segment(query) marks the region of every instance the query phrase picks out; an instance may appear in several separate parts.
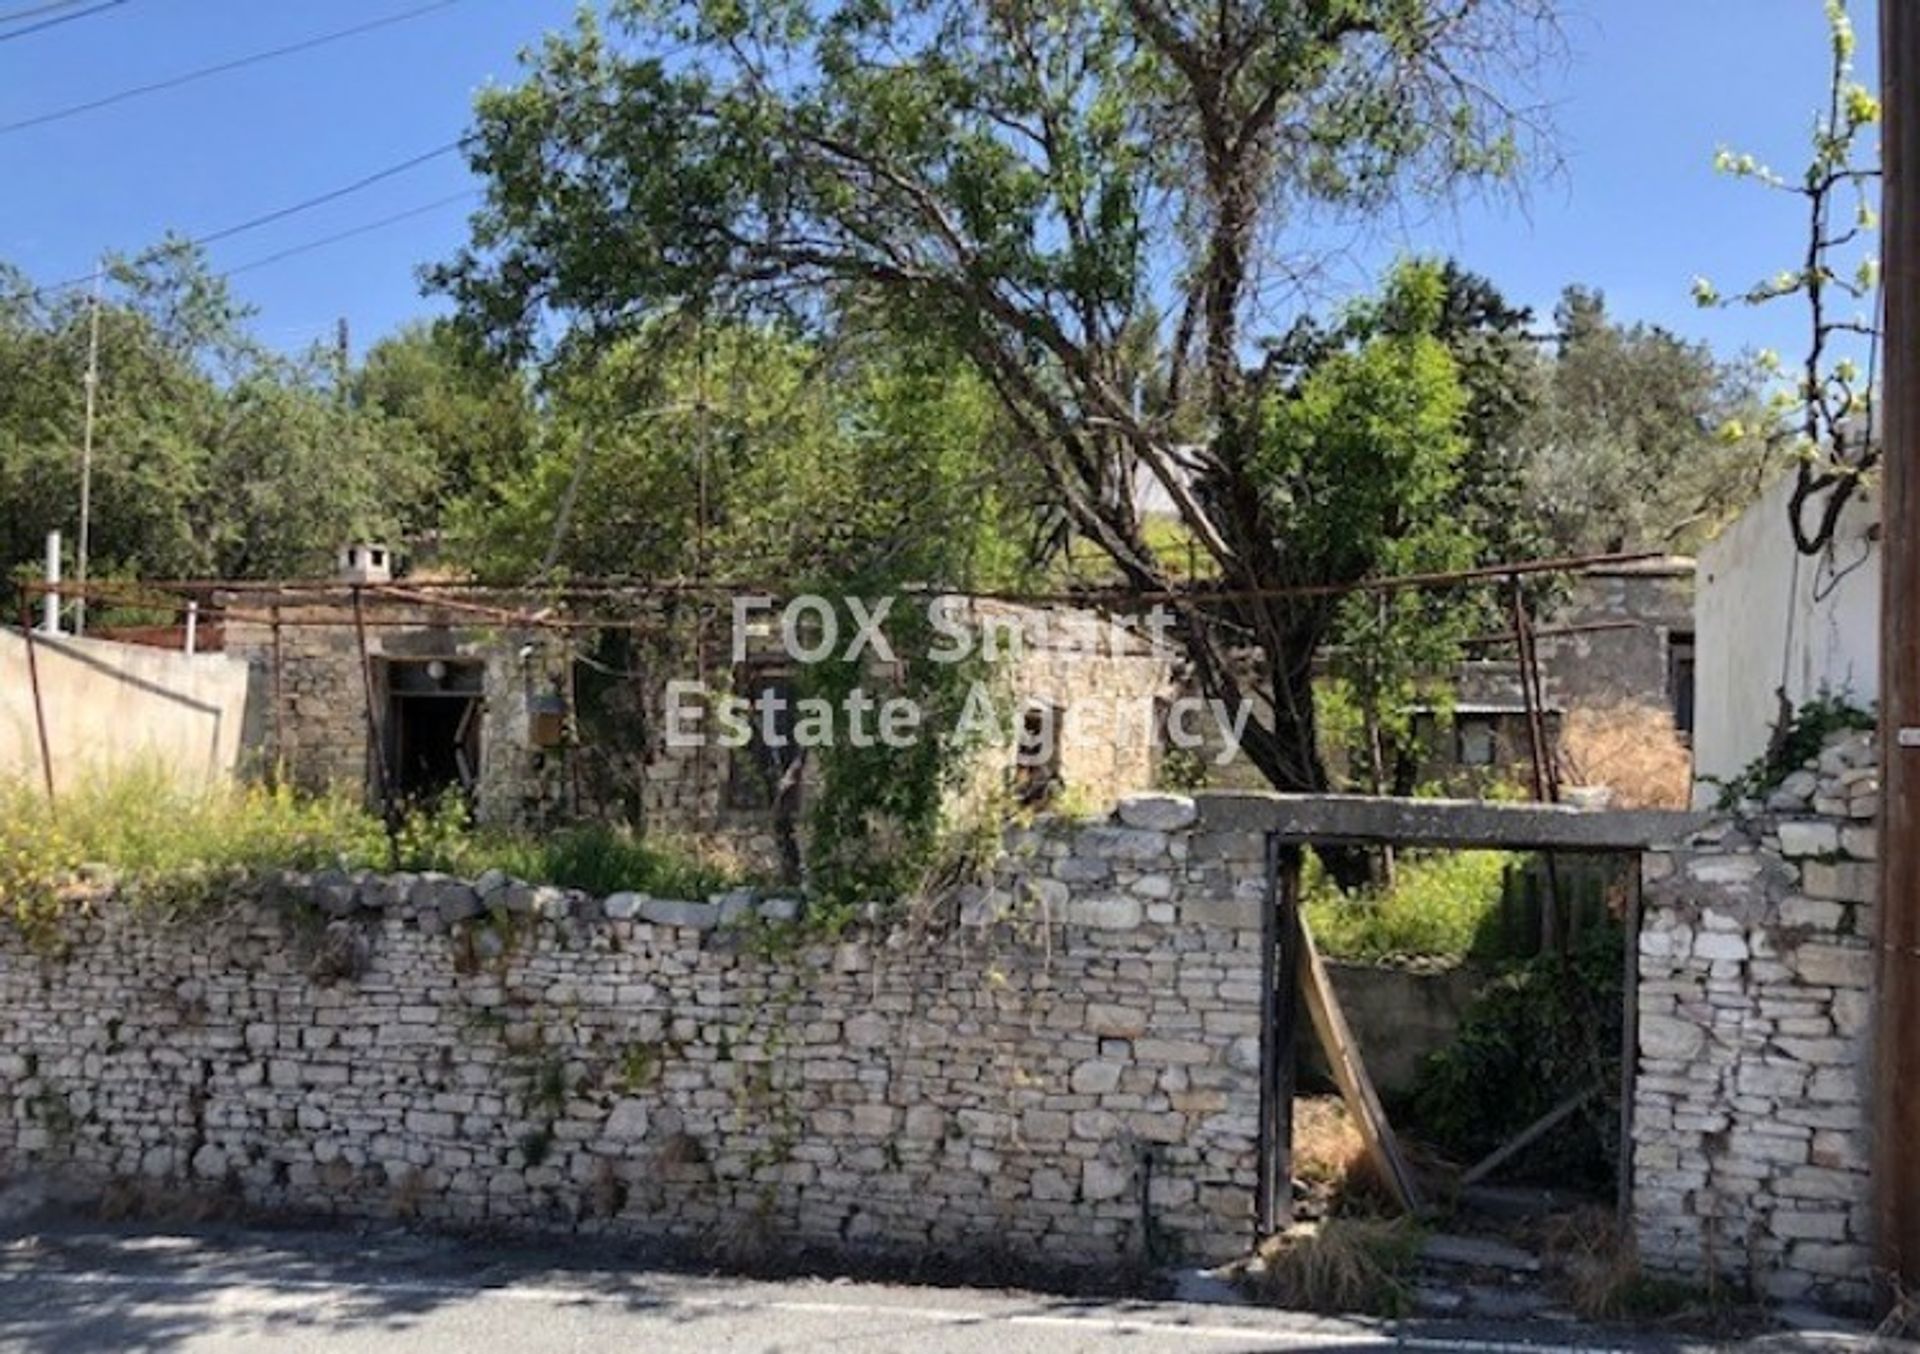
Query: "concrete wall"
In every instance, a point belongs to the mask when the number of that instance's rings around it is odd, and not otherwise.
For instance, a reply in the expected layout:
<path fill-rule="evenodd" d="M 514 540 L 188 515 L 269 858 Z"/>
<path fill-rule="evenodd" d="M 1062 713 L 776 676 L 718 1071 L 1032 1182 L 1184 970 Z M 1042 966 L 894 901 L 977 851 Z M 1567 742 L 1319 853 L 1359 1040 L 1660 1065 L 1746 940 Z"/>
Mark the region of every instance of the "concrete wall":
<path fill-rule="evenodd" d="M 743 928 L 755 900 L 601 899 L 494 879 L 316 876 L 223 894 L 177 925 L 109 898 L 67 914 L 59 945 L 0 928 L 0 1171 L 44 1171 L 96 1185 L 120 1177 L 226 1194 L 262 1207 L 660 1238 L 697 1250 L 796 1246 L 1111 1266 L 1144 1258 L 1227 1259 L 1251 1242 L 1257 1122 L 1262 838 L 1208 827 L 1191 800 L 1143 796 L 1109 822 L 1016 830 L 992 878 L 898 929 L 856 932 L 833 944 L 781 940 L 786 900 L 759 902 L 767 927 Z"/>
<path fill-rule="evenodd" d="M 1879 786 L 1871 734 L 1836 735 L 1819 755 L 1761 802 L 1692 836 L 1684 846 L 1646 857 L 1638 991 L 1638 1059 L 1633 1108 L 1633 1206 L 1641 1257 L 1650 1266 L 1697 1276 L 1714 1269 L 1772 1297 L 1854 1306 L 1867 1302 L 1870 1249 L 1869 1119 L 1875 822 Z"/>
<path fill-rule="evenodd" d="M 233 774 L 240 766 L 249 730 L 249 686 L 247 665 L 219 653 L 191 655 L 149 647 L 64 636 L 37 636 L 34 642 L 56 785 L 70 787 L 91 776 L 138 763 L 163 770 L 187 785 L 205 784 Z M 42 769 L 25 640 L 17 630 L 0 630 L 0 776 L 40 779 Z"/>
<path fill-rule="evenodd" d="M 1326 965 L 1346 1018 L 1378 1090 L 1391 1096 L 1411 1093 L 1426 1058 L 1452 1044 L 1465 1013 L 1488 980 L 1488 972 L 1470 965 L 1418 967 L 1335 962 Z M 1307 1053 L 1318 1062 L 1325 1062 L 1320 1050 L 1309 1039 Z"/>
<path fill-rule="evenodd" d="M 1841 515 L 1833 547 L 1826 557 L 1802 558 L 1795 549 L 1786 516 L 1792 481 L 1785 477 L 1699 554 L 1696 600 L 1697 710 L 1695 738 L 1696 804 L 1712 803 L 1718 791 L 1698 778 L 1735 776 L 1762 753 L 1779 714 L 1779 690 L 1796 707 L 1825 690 L 1843 694 L 1864 707 L 1877 700 L 1879 677 L 1878 614 L 1881 580 L 1877 498 L 1869 491 L 1856 495 Z"/>

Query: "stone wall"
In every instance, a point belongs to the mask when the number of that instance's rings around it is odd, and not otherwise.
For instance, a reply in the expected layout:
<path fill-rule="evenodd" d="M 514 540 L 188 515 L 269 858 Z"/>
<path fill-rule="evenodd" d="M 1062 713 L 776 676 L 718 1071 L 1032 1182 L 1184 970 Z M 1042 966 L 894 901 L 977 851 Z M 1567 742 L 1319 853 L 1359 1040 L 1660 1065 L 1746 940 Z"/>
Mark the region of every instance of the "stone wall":
<path fill-rule="evenodd" d="M 1676 636 L 1691 636 L 1693 625 L 1694 561 L 1677 557 L 1589 570 L 1572 581 L 1567 599 L 1544 624 L 1547 628 L 1576 627 L 1572 633 L 1542 635 L 1538 644 L 1549 702 L 1566 707 L 1602 707 L 1624 701 L 1668 709 L 1673 698 L 1672 642 Z M 1620 623 L 1617 629 L 1576 629 Z"/>
<path fill-rule="evenodd" d="M 172 922 L 97 888 L 53 937 L 0 931 L 0 1170 L 53 1172 L 95 1185 L 120 1177 L 219 1193 L 265 1208 L 632 1235 L 703 1249 L 761 1244 L 1110 1265 L 1152 1257 L 1227 1258 L 1250 1241 L 1255 1174 L 1262 842 L 1257 833 L 1214 831 L 1188 799 L 1137 797 L 1106 822 L 1017 831 L 992 879 L 896 928 L 806 944 L 788 924 L 793 901 L 736 894 L 701 901 L 589 896 L 494 878 L 301 876 L 215 888 L 191 918 Z"/>
<path fill-rule="evenodd" d="M 1759 802 L 1676 849 L 1647 856 L 1639 964 L 1637 1076 L 1633 1107 L 1635 1221 L 1643 1260 L 1658 1268 L 1697 1274 L 1713 1270 L 1747 1281 L 1768 1296 L 1852 1304 L 1866 1300 L 1869 1262 L 1868 1087 L 1877 772 L 1871 734 L 1832 737 L 1819 755 Z"/>

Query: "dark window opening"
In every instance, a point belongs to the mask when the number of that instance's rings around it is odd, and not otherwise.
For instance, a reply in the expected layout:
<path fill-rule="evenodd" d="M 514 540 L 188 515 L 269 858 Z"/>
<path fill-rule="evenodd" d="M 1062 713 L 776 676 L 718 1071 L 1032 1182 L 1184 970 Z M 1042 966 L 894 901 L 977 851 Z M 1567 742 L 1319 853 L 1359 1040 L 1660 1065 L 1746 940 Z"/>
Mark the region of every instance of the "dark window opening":
<path fill-rule="evenodd" d="M 1689 632 L 1674 632 L 1668 636 L 1668 678 L 1670 703 L 1673 710 L 1676 729 L 1684 736 L 1690 737 L 1695 728 L 1695 636 Z"/>
<path fill-rule="evenodd" d="M 1054 799 L 1062 789 L 1060 731 L 1064 712 L 1059 707 L 1035 703 L 1023 709 L 1011 777 L 1011 790 L 1017 803 L 1025 807 L 1044 805 Z"/>
<path fill-rule="evenodd" d="M 730 750 L 727 783 L 727 808 L 740 811 L 763 812 L 773 809 L 789 776 L 794 775 L 800 752 L 794 741 L 796 692 L 790 675 L 777 668 L 743 668 L 736 679 L 735 692 L 749 702 L 750 737 L 746 744 Z M 768 741 L 769 718 L 775 741 Z"/>
<path fill-rule="evenodd" d="M 1455 721 L 1455 760 L 1460 766 L 1489 767 L 1496 764 L 1498 757 L 1498 737 L 1495 723 L 1491 718 L 1462 717 Z"/>

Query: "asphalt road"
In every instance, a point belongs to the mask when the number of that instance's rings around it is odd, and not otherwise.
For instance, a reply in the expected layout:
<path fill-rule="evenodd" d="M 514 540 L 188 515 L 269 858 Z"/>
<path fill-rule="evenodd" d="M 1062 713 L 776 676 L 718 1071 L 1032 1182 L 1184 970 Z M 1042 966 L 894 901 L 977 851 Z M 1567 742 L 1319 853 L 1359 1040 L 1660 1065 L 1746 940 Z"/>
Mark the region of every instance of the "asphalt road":
<path fill-rule="evenodd" d="M 253 1231 L 211 1226 L 178 1231 L 65 1227 L 0 1236 L 0 1349 L 40 1352 L 91 1350 L 460 1351 L 464 1354 L 524 1354 L 545 1350 L 644 1351 L 648 1354 L 912 1351 L 916 1354 L 1167 1354 L 1401 1348 L 1460 1354 L 1503 1354 L 1521 1349 L 1679 1350 L 1706 1346 L 1564 1326 L 1494 1327 L 1432 1323 L 1387 1326 L 1230 1306 L 1072 1298 L 1020 1292 L 923 1288 L 831 1280 L 756 1281 L 631 1268 L 618 1250 L 582 1242 L 516 1250 L 392 1233 Z"/>

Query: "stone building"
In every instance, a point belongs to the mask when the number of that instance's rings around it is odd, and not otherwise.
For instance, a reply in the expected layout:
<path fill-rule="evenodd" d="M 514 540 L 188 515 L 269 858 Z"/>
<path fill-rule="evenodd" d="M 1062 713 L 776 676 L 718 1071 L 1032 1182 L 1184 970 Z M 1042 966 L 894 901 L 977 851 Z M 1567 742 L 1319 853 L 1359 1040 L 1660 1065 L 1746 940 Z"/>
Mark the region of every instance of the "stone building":
<path fill-rule="evenodd" d="M 1592 568 L 1573 577 L 1563 602 L 1539 620 L 1537 644 L 1544 697 L 1541 711 L 1548 747 L 1559 747 L 1563 728 L 1572 712 L 1633 705 L 1670 715 L 1676 735 L 1690 741 L 1695 721 L 1694 561 L 1678 556 Z M 1451 706 L 1415 715 L 1422 753 L 1415 781 L 1444 783 L 1461 792 L 1481 789 L 1489 779 L 1523 780 L 1531 763 L 1531 738 L 1520 668 L 1509 645 L 1459 664 Z"/>
<path fill-rule="evenodd" d="M 351 605 L 329 600 L 279 608 L 275 620 L 239 599 L 227 625 L 227 652 L 246 661 L 263 699 L 260 758 L 303 788 L 364 787 L 370 798 L 419 803 L 454 789 L 465 794 L 481 822 L 518 826 L 587 819 L 630 822 L 649 831 L 707 839 L 763 869 L 780 861 L 783 825 L 801 822 L 817 768 L 762 736 L 770 726 L 789 740 L 800 665 L 787 655 L 777 626 L 745 629 L 735 645 L 726 616 L 657 600 L 606 629 L 487 621 L 470 602 L 400 600 L 372 590 L 364 594 L 358 628 Z M 967 791 L 1005 790 L 1028 802 L 1104 812 L 1123 793 L 1152 785 L 1160 762 L 1164 703 L 1173 694 L 1172 657 L 1141 632 L 1087 612 L 949 599 L 967 631 L 995 644 L 999 659 L 981 671 L 999 739 L 981 739 Z M 713 701 L 742 696 L 752 712 L 747 744 L 730 747 L 714 736 Z M 881 698 L 897 679 L 886 664 L 873 664 L 862 683 Z M 669 737 L 677 722 L 694 737 Z"/>
<path fill-rule="evenodd" d="M 1574 578 L 1566 601 L 1541 628 L 1562 633 L 1541 635 L 1539 651 L 1549 701 L 1570 708 L 1631 702 L 1669 709 L 1680 734 L 1689 736 L 1695 724 L 1694 560 L 1673 555 L 1660 559 L 1597 567 Z"/>

